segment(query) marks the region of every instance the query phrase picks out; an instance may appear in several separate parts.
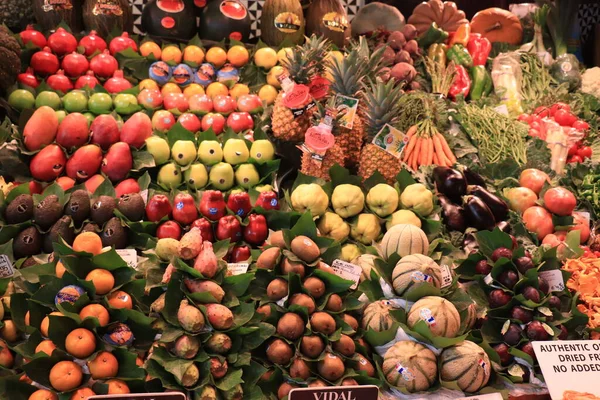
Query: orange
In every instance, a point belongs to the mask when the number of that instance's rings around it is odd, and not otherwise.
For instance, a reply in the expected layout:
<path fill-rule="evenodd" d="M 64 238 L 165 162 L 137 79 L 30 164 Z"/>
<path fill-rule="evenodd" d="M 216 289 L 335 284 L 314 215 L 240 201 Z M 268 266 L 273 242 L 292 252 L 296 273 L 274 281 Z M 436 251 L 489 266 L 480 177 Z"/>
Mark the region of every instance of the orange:
<path fill-rule="evenodd" d="M 257 66 L 269 70 L 278 63 L 278 59 L 277 52 L 273 49 L 269 47 L 264 47 L 257 50 L 254 54 L 254 61 Z"/>
<path fill-rule="evenodd" d="M 89 388 L 81 388 L 74 392 L 70 398 L 70 400 L 87 400 L 89 397 L 97 395 Z"/>
<path fill-rule="evenodd" d="M 69 353 L 77 358 L 82 359 L 89 357 L 96 349 L 96 338 L 92 332 L 84 328 L 77 328 L 70 332 L 65 339 L 65 347 L 68 353 Z"/>
<path fill-rule="evenodd" d="M 162 97 L 166 97 L 167 94 L 174 93 L 182 93 L 182 91 L 180 87 L 176 84 L 172 82 L 169 82 L 162 87 L 161 91 Z"/>
<path fill-rule="evenodd" d="M 52 392 L 48 390 L 42 389 L 40 389 L 33 393 L 29 396 L 28 400 L 56 400 L 58 399 L 57 395 Z"/>
<path fill-rule="evenodd" d="M 227 54 L 223 48 L 215 46 L 209 49 L 206 54 L 206 61 L 212 64 L 216 67 L 219 68 L 224 65 L 227 60 Z"/>
<path fill-rule="evenodd" d="M 50 383 L 55 390 L 62 392 L 72 390 L 81 385 L 83 376 L 81 367 L 72 361 L 60 361 L 51 368 L 49 378 Z"/>
<path fill-rule="evenodd" d="M 111 272 L 103 269 L 93 269 L 86 277 L 86 281 L 92 281 L 93 284 L 96 290 L 96 294 L 103 295 L 109 292 L 114 288 L 115 280 Z"/>
<path fill-rule="evenodd" d="M 161 57 L 162 61 L 169 62 L 177 64 L 181 63 L 182 59 L 182 53 L 179 47 L 173 46 L 167 46 L 162 50 L 162 54 Z"/>
<path fill-rule="evenodd" d="M 106 384 L 108 384 L 108 394 L 126 394 L 130 393 L 130 391 L 127 385 L 124 381 L 117 379 L 107 380 Z"/>
<path fill-rule="evenodd" d="M 43 352 L 49 356 L 51 356 L 53 352 L 56 347 L 52 341 L 50 340 L 42 340 L 38 345 L 35 350 L 35 353 Z"/>
<path fill-rule="evenodd" d="M 55 267 L 55 273 L 58 278 L 62 278 L 64 274 L 66 271 L 66 269 L 64 265 L 61 261 L 58 261 Z"/>
<path fill-rule="evenodd" d="M 42 321 L 40 327 L 40 331 L 43 337 L 48 337 L 48 333 L 49 325 L 50 321 L 48 316 L 46 316 Z M 58 312 L 52 312 L 48 315 L 58 315 L 62 316 L 62 313 Z"/>
<path fill-rule="evenodd" d="M 205 93 L 204 88 L 200 85 L 196 83 L 192 83 L 183 90 L 183 93 L 185 97 L 189 100 L 190 97 L 197 94 L 200 95 L 204 95 Z"/>
<path fill-rule="evenodd" d="M 249 53 L 247 49 L 243 46 L 239 45 L 236 45 L 231 47 L 227 53 L 227 58 L 230 63 L 234 66 L 239 68 L 247 64 L 249 60 Z"/>
<path fill-rule="evenodd" d="M 278 77 L 286 71 L 287 70 L 283 67 L 277 65 L 272 68 L 269 71 L 267 75 L 267 83 L 272 86 L 278 89 L 281 87 Z"/>
<path fill-rule="evenodd" d="M 147 57 L 151 54 L 155 55 L 154 56 L 157 60 L 161 58 L 162 51 L 159 45 L 153 42 L 149 41 L 147 41 L 140 46 L 140 54 L 145 57 Z"/>
<path fill-rule="evenodd" d="M 91 375 L 93 379 L 103 379 L 116 376 L 118 372 L 119 365 L 117 360 L 115 356 L 109 352 L 104 351 L 97 354 L 95 358 L 87 363 Z"/>
<path fill-rule="evenodd" d="M 0 341 L 0 347 L 2 348 L 0 351 L 0 366 L 2 366 L 6 368 L 12 368 L 12 367 L 14 363 L 14 357 L 13 355 L 7 346 L 6 342 Z"/>
<path fill-rule="evenodd" d="M 114 308 L 120 309 L 124 308 L 128 309 L 132 309 L 133 305 L 132 300 L 130 295 L 123 291 L 119 290 L 110 294 L 107 299 L 110 306 Z"/>
<path fill-rule="evenodd" d="M 72 246 L 75 251 L 82 252 L 87 252 L 96 255 L 100 254 L 102 250 L 102 242 L 100 236 L 93 232 L 81 232 L 75 239 Z"/>
<path fill-rule="evenodd" d="M 206 89 L 206 94 L 211 98 L 213 98 L 218 95 L 227 95 L 229 94 L 229 90 L 225 84 L 218 82 L 212 82 Z"/>
<path fill-rule="evenodd" d="M 229 94 L 232 97 L 237 100 L 239 96 L 245 95 L 250 93 L 250 90 L 248 86 L 244 84 L 237 83 L 230 89 Z"/>
<path fill-rule="evenodd" d="M 183 61 L 188 62 L 194 63 L 199 66 L 204 60 L 205 55 L 203 50 L 199 47 L 194 45 L 189 45 L 184 49 L 183 56 Z"/>
<path fill-rule="evenodd" d="M 28 310 L 25 316 L 24 321 L 26 326 L 30 326 L 30 313 Z"/>
<path fill-rule="evenodd" d="M 139 83 L 139 87 L 140 91 L 145 89 L 154 90 L 159 90 L 159 87 L 155 80 L 149 79 L 144 79 Z"/>
<path fill-rule="evenodd" d="M 10 320 L 5 320 L 3 321 L 4 325 L 0 330 L 0 336 L 5 340 L 8 342 L 14 342 L 18 339 L 19 333 L 15 324 L 14 321 Z"/>
<path fill-rule="evenodd" d="M 82 309 L 79 314 L 81 320 L 88 318 L 97 318 L 100 326 L 105 326 L 110 322 L 110 317 L 108 312 L 105 307 L 99 304 L 89 304 Z"/>

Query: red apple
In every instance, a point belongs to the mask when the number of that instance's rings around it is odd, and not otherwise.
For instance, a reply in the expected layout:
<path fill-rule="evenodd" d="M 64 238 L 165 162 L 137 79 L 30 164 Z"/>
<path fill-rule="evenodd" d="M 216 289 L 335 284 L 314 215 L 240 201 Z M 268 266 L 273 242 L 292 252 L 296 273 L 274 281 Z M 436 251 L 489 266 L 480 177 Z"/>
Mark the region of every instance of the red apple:
<path fill-rule="evenodd" d="M 538 206 L 534 206 L 525 210 L 523 214 L 523 220 L 527 229 L 532 232 L 536 233 L 539 239 L 543 239 L 554 231 L 554 226 L 552 220 L 552 216 L 545 208 Z"/>
<path fill-rule="evenodd" d="M 159 107 L 163 104 L 163 98 L 161 93 L 159 90 L 149 89 L 144 89 L 139 93 L 137 98 L 139 104 L 145 108 L 150 110 L 155 109 Z"/>
<path fill-rule="evenodd" d="M 237 100 L 237 107 L 238 111 L 254 113 L 259 111 L 263 105 L 261 100 L 259 96 L 255 94 L 249 94 L 240 96 Z"/>
<path fill-rule="evenodd" d="M 212 99 L 206 94 L 201 95 L 199 94 L 195 94 L 188 99 L 189 103 L 189 110 L 194 113 L 202 115 L 212 112 L 214 108 Z"/>
<path fill-rule="evenodd" d="M 511 188 L 507 193 L 506 196 L 509 202 L 509 205 L 512 210 L 522 213 L 529 208 L 535 205 L 538 198 L 535 192 L 529 188 L 525 187 L 519 187 L 515 188 Z"/>
<path fill-rule="evenodd" d="M 157 110 L 152 117 L 152 125 L 153 129 L 164 133 L 168 131 L 176 122 L 174 115 L 170 112 L 165 110 Z"/>
<path fill-rule="evenodd" d="M 200 131 L 201 127 L 201 122 L 199 118 L 195 114 L 189 113 L 183 113 L 178 117 L 177 121 L 186 129 L 194 133 Z"/>
<path fill-rule="evenodd" d="M 168 93 L 164 98 L 164 108 L 168 110 L 177 110 L 180 112 L 186 112 L 189 108 L 189 104 L 187 99 L 183 93 Z"/>
<path fill-rule="evenodd" d="M 236 110 L 237 105 L 235 100 L 230 96 L 222 95 L 218 95 L 213 98 L 213 103 L 215 112 L 221 113 L 226 115 Z"/>
<path fill-rule="evenodd" d="M 550 182 L 549 176 L 544 172 L 537 169 L 526 169 L 521 172 L 519 179 L 520 186 L 529 188 L 537 194 L 539 194 L 543 187 L 546 182 Z"/>
<path fill-rule="evenodd" d="M 206 131 L 212 127 L 213 131 L 218 135 L 222 133 L 225 127 L 226 120 L 224 116 L 220 114 L 212 113 L 207 113 L 202 119 L 202 131 Z"/>
<path fill-rule="evenodd" d="M 172 207 L 170 201 L 168 197 L 164 195 L 154 195 L 148 202 L 146 206 L 146 215 L 148 220 L 152 222 L 156 222 L 160 221 L 164 217 L 170 215 L 172 211 Z"/>
<path fill-rule="evenodd" d="M 227 119 L 227 126 L 233 129 L 234 132 L 237 133 L 248 130 L 253 129 L 254 125 L 254 122 L 251 116 L 248 112 L 232 112 Z"/>
<path fill-rule="evenodd" d="M 160 239 L 165 238 L 172 238 L 178 240 L 181 238 L 181 228 L 177 222 L 173 221 L 166 221 L 157 227 L 156 237 Z"/>

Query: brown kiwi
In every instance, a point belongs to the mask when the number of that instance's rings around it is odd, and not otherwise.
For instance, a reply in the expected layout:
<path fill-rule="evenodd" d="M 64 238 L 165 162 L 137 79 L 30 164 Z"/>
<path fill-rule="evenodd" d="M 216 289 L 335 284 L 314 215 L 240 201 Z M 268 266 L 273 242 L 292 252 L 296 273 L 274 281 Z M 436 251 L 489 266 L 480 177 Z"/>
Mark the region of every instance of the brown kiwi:
<path fill-rule="evenodd" d="M 357 381 L 355 379 L 351 378 L 346 378 L 342 380 L 341 385 L 342 386 L 357 386 L 359 385 Z"/>
<path fill-rule="evenodd" d="M 297 293 L 299 294 L 295 294 L 291 297 L 290 304 L 291 305 L 298 305 L 304 307 L 306 307 L 309 315 L 315 312 L 316 306 L 314 300 L 308 295 L 301 293 Z"/>
<path fill-rule="evenodd" d="M 310 336 L 304 336 L 301 341 L 300 348 L 300 352 L 307 357 L 312 358 L 316 358 L 322 353 L 325 348 L 325 345 L 321 337 L 314 335 Z"/>
<path fill-rule="evenodd" d="M 342 334 L 339 340 L 332 344 L 333 350 L 345 356 L 350 357 L 355 353 L 356 347 L 353 339 L 346 335 Z"/>
<path fill-rule="evenodd" d="M 281 271 L 282 275 L 288 275 L 289 273 L 293 273 L 297 274 L 302 278 L 304 278 L 305 274 L 305 268 L 303 264 L 298 262 L 294 262 L 288 259 L 289 258 L 284 258 L 281 264 Z"/>
<path fill-rule="evenodd" d="M 342 319 L 343 317 L 344 322 L 350 326 L 354 331 L 357 331 L 359 325 L 357 319 L 352 316 L 348 314 L 343 314 Z"/>
<path fill-rule="evenodd" d="M 277 278 L 269 283 L 267 287 L 267 296 L 272 300 L 276 301 L 281 299 L 285 297 L 288 293 L 288 282 L 281 278 Z"/>
<path fill-rule="evenodd" d="M 358 353 L 358 361 L 356 365 L 356 369 L 358 369 L 358 371 L 364 371 L 366 372 L 368 376 L 373 377 L 375 374 L 375 369 L 371 362 L 362 355 Z"/>
<path fill-rule="evenodd" d="M 345 371 L 345 367 L 343 362 L 340 357 L 330 353 L 327 353 L 323 359 L 318 364 L 318 371 L 321 376 L 329 381 L 335 381 L 342 377 Z"/>
<path fill-rule="evenodd" d="M 310 384 L 309 382 L 308 387 L 318 388 L 321 387 L 326 387 L 328 386 L 325 382 L 320 379 L 314 379 Z"/>
<path fill-rule="evenodd" d="M 300 358 L 295 358 L 292 362 L 290 369 L 290 376 L 295 379 L 299 378 L 303 380 L 307 380 L 311 375 L 311 371 L 308 365 L 305 361 Z"/>
<path fill-rule="evenodd" d="M 309 263 L 311 263 L 318 259 L 320 255 L 320 249 L 313 240 L 306 236 L 301 235 L 294 238 L 291 242 L 291 251 L 303 261 Z"/>
<path fill-rule="evenodd" d="M 279 387 L 277 392 L 277 396 L 279 400 L 283 400 L 285 397 L 289 395 L 290 391 L 296 387 L 286 382 L 283 382 Z"/>
<path fill-rule="evenodd" d="M 324 262 L 322 261 L 320 261 L 317 266 L 317 270 L 318 269 L 322 271 L 330 273 L 335 275 L 333 268 Z"/>
<path fill-rule="evenodd" d="M 305 323 L 303 319 L 297 314 L 293 313 L 285 313 L 279 320 L 277 326 L 277 333 L 282 336 L 290 340 L 295 340 L 302 336 L 304 332 L 305 328 Z"/>
<path fill-rule="evenodd" d="M 310 321 L 311 327 L 313 331 L 322 333 L 328 335 L 330 335 L 334 333 L 336 329 L 336 322 L 332 316 L 325 312 L 316 312 L 310 317 Z"/>
<path fill-rule="evenodd" d="M 293 355 L 293 352 L 291 346 L 287 344 L 287 343 L 280 339 L 274 339 L 267 348 L 266 353 L 268 360 L 275 364 L 284 365 L 288 365 Z"/>
<path fill-rule="evenodd" d="M 267 269 L 271 270 L 275 268 L 277 264 L 281 251 L 278 247 L 272 247 L 263 251 L 259 256 L 256 262 L 257 268 L 262 269 Z"/>
<path fill-rule="evenodd" d="M 275 246 L 281 249 L 287 248 L 286 247 L 286 245 L 283 234 L 283 231 L 279 230 L 281 231 L 278 231 L 272 232 L 268 240 L 269 243 L 273 246 Z"/>
<path fill-rule="evenodd" d="M 257 313 L 259 313 L 263 315 L 263 320 L 268 318 L 271 314 L 271 308 L 270 304 L 264 304 L 257 309 Z"/>
<path fill-rule="evenodd" d="M 325 292 L 325 286 L 324 282 L 320 279 L 315 277 L 309 277 L 304 281 L 303 285 L 312 297 L 316 298 L 320 298 Z"/>
<path fill-rule="evenodd" d="M 326 310 L 333 312 L 340 312 L 343 308 L 343 302 L 342 298 L 338 295 L 336 294 L 332 294 L 329 298 L 325 306 Z"/>

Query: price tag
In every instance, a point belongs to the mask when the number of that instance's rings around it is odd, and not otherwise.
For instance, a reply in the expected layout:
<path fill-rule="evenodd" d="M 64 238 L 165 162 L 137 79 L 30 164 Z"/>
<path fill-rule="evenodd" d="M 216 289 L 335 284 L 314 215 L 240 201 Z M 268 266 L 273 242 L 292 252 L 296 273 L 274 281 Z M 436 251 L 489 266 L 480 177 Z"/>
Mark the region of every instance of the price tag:
<path fill-rule="evenodd" d="M 484 283 L 486 283 L 488 285 L 492 285 L 492 284 L 494 280 L 490 273 L 484 277 Z"/>
<path fill-rule="evenodd" d="M 13 275 L 14 273 L 14 269 L 12 264 L 8 256 L 3 254 L 4 255 L 0 255 L 0 277 L 3 278 L 9 277 Z"/>
<path fill-rule="evenodd" d="M 379 391 L 376 385 L 365 385 L 363 386 L 352 386 L 330 387 L 306 388 L 296 388 L 291 390 L 288 396 L 288 400 L 359 400 L 377 400 L 379 395 Z"/>
<path fill-rule="evenodd" d="M 116 251 L 119 256 L 126 262 L 128 266 L 133 268 L 137 270 L 138 259 L 137 258 L 137 253 L 135 249 L 117 249 Z"/>
<path fill-rule="evenodd" d="M 334 270 L 335 274 L 346 280 L 350 280 L 355 282 L 351 287 L 351 289 L 356 289 L 360 281 L 362 270 L 360 266 L 337 259 L 332 263 L 332 269 Z"/>
<path fill-rule="evenodd" d="M 375 145 L 386 151 L 395 157 L 400 158 L 408 140 L 404 133 L 393 127 L 387 124 L 379 131 L 375 137 L 372 142 Z"/>
<path fill-rule="evenodd" d="M 491 394 L 476 395 L 478 396 L 462 397 L 461 397 L 456 400 L 503 400 L 502 394 L 498 393 L 489 393 Z"/>
<path fill-rule="evenodd" d="M 357 115 L 359 99 L 337 94 L 335 98 L 336 109 L 343 114 L 339 122 L 339 125 L 347 129 L 352 129 L 354 122 L 355 116 Z"/>
<path fill-rule="evenodd" d="M 551 270 L 549 271 L 542 271 L 537 274 L 545 280 L 546 280 L 548 284 L 551 291 L 563 291 L 565 288 L 565 286 L 561 270 Z"/>
<path fill-rule="evenodd" d="M 249 263 L 229 263 L 228 262 L 227 267 L 228 272 L 232 275 L 238 275 L 246 273 L 249 267 Z"/>
<path fill-rule="evenodd" d="M 451 285 L 453 280 L 452 278 L 452 274 L 450 268 L 447 264 L 443 264 L 442 266 L 441 264 L 441 278 L 442 276 L 441 288 L 444 288 Z"/>
<path fill-rule="evenodd" d="M 147 393 L 125 394 L 101 395 L 95 395 L 88 398 L 90 400 L 186 400 L 187 398 L 185 394 L 180 392 L 170 392 L 168 393 Z"/>
<path fill-rule="evenodd" d="M 148 189 L 141 191 L 140 194 L 143 199 L 144 203 L 147 204 L 148 198 Z"/>

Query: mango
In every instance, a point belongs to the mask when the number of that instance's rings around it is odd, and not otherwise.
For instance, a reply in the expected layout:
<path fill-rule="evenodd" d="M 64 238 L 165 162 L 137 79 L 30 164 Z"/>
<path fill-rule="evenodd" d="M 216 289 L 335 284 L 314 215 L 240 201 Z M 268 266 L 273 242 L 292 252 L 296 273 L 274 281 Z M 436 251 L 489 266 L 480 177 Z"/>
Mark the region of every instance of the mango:
<path fill-rule="evenodd" d="M 66 169 L 67 175 L 73 179 L 79 181 L 84 181 L 96 174 L 100 168 L 102 161 L 102 151 L 99 146 L 90 144 L 79 148 L 73 154 L 67 162 Z"/>
<path fill-rule="evenodd" d="M 145 143 L 145 140 L 152 135 L 152 123 L 149 116 L 142 112 L 137 112 L 130 117 L 125 123 L 121 129 L 120 140 L 128 144 L 133 147 L 138 148 L 142 147 Z"/>
<path fill-rule="evenodd" d="M 62 121 L 59 126 L 56 138 L 56 142 L 63 147 L 67 149 L 70 149 L 74 147 L 80 147 L 87 143 L 89 138 L 88 120 L 82 113 L 73 113 L 67 115 Z"/>
<path fill-rule="evenodd" d="M 50 144 L 42 149 L 42 150 L 33 157 L 30 164 L 30 171 L 33 178 L 39 181 L 51 181 L 56 179 L 63 171 L 67 162 L 66 157 L 61 147 L 54 144 Z"/>
<path fill-rule="evenodd" d="M 129 145 L 123 142 L 118 142 L 111 146 L 102 161 L 101 171 L 113 182 L 117 182 L 123 180 L 127 175 L 133 166 L 133 160 L 131 151 Z"/>
<path fill-rule="evenodd" d="M 25 147 L 30 151 L 36 151 L 47 145 L 51 144 L 55 140 L 59 125 L 58 118 L 54 110 L 47 106 L 42 106 L 36 110 L 26 124 L 24 129 L 23 136 Z"/>
<path fill-rule="evenodd" d="M 98 144 L 103 150 L 107 150 L 112 145 L 120 140 L 120 136 L 119 125 L 113 116 L 109 115 L 100 115 L 95 118 L 90 127 L 90 130 L 93 144 Z"/>

